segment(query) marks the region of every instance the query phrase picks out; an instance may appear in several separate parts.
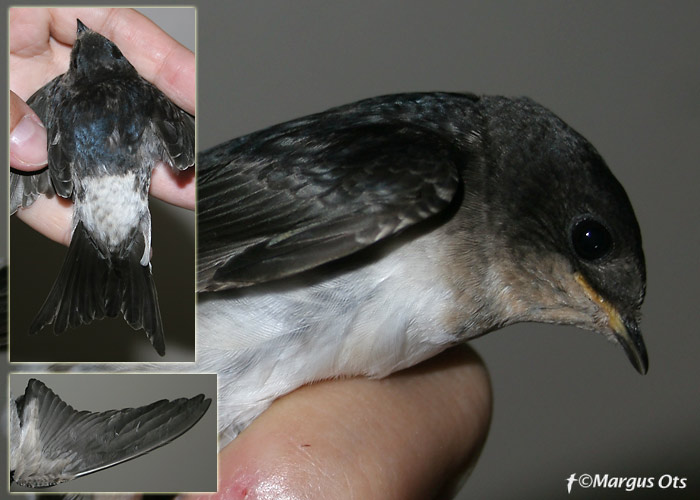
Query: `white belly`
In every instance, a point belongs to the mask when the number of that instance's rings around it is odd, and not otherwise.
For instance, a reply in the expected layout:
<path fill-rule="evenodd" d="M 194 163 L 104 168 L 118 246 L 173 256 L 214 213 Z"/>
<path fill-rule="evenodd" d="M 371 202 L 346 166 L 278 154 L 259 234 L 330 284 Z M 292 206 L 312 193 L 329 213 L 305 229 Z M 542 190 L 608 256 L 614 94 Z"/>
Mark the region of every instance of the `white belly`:
<path fill-rule="evenodd" d="M 78 217 L 83 223 L 87 231 L 105 245 L 108 249 L 113 250 L 132 237 L 133 230 L 141 225 L 144 213 L 148 211 L 147 201 L 141 189 L 136 189 L 136 174 L 132 172 L 119 175 L 105 175 L 97 177 L 91 177 L 82 181 L 82 188 L 84 192 L 84 200 L 77 205 Z"/>
<path fill-rule="evenodd" d="M 399 248 L 370 265 L 315 282 L 273 284 L 248 290 L 203 295 L 198 304 L 198 370 L 219 373 L 219 414 L 220 432 L 232 425 L 234 431 L 242 429 L 277 397 L 309 382 L 346 375 L 363 375 L 381 377 L 429 358 L 455 342 L 453 332 L 446 331 L 445 318 L 454 300 L 453 294 L 443 285 L 434 267 L 430 238 L 424 237 Z"/>

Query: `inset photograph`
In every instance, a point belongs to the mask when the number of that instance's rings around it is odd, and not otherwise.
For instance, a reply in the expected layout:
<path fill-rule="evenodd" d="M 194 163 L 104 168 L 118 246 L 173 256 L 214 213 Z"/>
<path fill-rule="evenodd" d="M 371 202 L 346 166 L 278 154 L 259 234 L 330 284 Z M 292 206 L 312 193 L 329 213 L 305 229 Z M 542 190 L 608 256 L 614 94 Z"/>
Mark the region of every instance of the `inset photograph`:
<path fill-rule="evenodd" d="M 217 487 L 217 451 L 216 406 L 217 382 L 215 374 L 10 374 L 10 492 L 215 492 Z"/>
<path fill-rule="evenodd" d="M 128 9 L 42 8 L 9 8 L 11 117 L 10 161 L 10 360 L 14 362 L 69 362 L 194 361 L 195 327 L 194 259 L 195 239 L 194 212 L 195 194 L 195 42 L 196 8 L 162 8 Z"/>

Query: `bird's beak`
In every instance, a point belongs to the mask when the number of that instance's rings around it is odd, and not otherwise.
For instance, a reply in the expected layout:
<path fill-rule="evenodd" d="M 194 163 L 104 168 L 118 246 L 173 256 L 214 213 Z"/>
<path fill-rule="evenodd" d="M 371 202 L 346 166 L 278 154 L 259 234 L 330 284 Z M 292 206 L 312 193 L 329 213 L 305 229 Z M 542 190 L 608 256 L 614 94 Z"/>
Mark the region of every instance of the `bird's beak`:
<path fill-rule="evenodd" d="M 577 282 L 581 285 L 588 297 L 604 311 L 608 319 L 608 323 L 614 334 L 616 340 L 621 345 L 630 361 L 636 370 L 641 374 L 646 374 L 648 370 L 648 360 L 646 348 L 640 331 L 636 321 L 632 319 L 624 319 L 613 305 L 600 296 L 590 285 L 581 274 L 576 273 L 575 278 Z"/>
<path fill-rule="evenodd" d="M 622 324 L 621 330 L 616 330 L 615 334 L 618 341 L 622 346 L 629 359 L 637 371 L 643 375 L 647 373 L 648 369 L 648 360 L 646 348 L 639 328 L 635 321 L 629 321 Z"/>
<path fill-rule="evenodd" d="M 87 30 L 89 29 L 82 23 L 80 19 L 77 19 L 77 34 L 79 34 Z"/>

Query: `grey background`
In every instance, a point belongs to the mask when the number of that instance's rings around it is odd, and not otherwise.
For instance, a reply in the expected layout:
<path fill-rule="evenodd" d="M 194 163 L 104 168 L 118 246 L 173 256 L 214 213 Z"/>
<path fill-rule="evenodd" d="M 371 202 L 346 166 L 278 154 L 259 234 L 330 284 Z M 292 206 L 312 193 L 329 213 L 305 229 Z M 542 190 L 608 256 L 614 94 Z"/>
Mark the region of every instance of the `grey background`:
<path fill-rule="evenodd" d="M 48 326 L 35 336 L 28 335 L 29 326 L 45 299 L 59 271 L 68 249 L 47 239 L 13 216 L 10 223 L 12 259 L 10 282 L 10 305 L 11 361 L 166 361 L 194 361 L 195 301 L 194 286 L 195 218 L 193 212 L 167 204 L 152 197 L 150 205 L 153 224 L 153 273 L 160 304 L 166 342 L 166 357 L 160 357 L 151 346 L 143 330 L 134 331 L 120 318 L 97 321 L 76 329 L 70 329 L 57 337 Z M 147 8 L 143 12 L 172 36 L 193 51 L 195 47 L 195 8 Z"/>
<path fill-rule="evenodd" d="M 162 399 L 190 398 L 202 394 L 213 400 L 206 413 L 190 430 L 166 445 L 142 456 L 115 466 L 41 491 L 46 492 L 61 491 L 65 492 L 124 491 L 178 492 L 183 491 L 201 492 L 217 490 L 216 375 L 187 374 L 181 375 L 135 374 L 21 374 L 10 375 L 10 391 L 15 398 L 23 394 L 30 377 L 41 381 L 67 403 L 77 410 L 102 411 L 143 406 Z M 37 490 L 13 485 L 12 491 L 37 492 Z"/>
<path fill-rule="evenodd" d="M 666 473 L 689 479 L 680 496 L 700 498 L 700 384 L 698 319 L 699 277 L 698 199 L 700 142 L 700 62 L 700 4 L 696 2 L 605 1 L 581 2 L 528 1 L 520 2 L 371 1 L 329 2 L 321 1 L 232 2 L 226 7 L 199 7 L 199 35 L 199 150 L 269 125 L 370 96 L 404 91 L 439 90 L 530 96 L 556 112 L 597 147 L 629 194 L 642 228 L 648 268 L 648 292 L 642 325 L 650 357 L 650 372 L 642 378 L 631 368 L 621 349 L 598 336 L 571 328 L 537 325 L 517 325 L 473 341 L 492 375 L 495 402 L 492 426 L 481 458 L 458 498 L 539 498 L 638 497 L 644 494 L 574 488 L 569 497 L 565 480 L 573 473 L 607 473 L 613 476 L 660 476 Z M 646 493 L 655 497 L 675 493 L 654 489 Z"/>

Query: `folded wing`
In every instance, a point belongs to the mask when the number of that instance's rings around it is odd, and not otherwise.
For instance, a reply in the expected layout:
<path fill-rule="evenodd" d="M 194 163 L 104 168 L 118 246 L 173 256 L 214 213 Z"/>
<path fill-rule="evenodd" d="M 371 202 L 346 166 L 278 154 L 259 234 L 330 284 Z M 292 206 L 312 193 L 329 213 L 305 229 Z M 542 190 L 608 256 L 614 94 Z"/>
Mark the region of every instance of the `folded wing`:
<path fill-rule="evenodd" d="M 460 184 L 456 148 L 436 133 L 408 124 L 368 123 L 350 119 L 326 120 L 321 115 L 281 125 L 216 147 L 199 155 L 198 204 L 198 291 L 213 291 L 250 285 L 288 276 L 350 254 L 443 211 L 453 200 Z"/>

